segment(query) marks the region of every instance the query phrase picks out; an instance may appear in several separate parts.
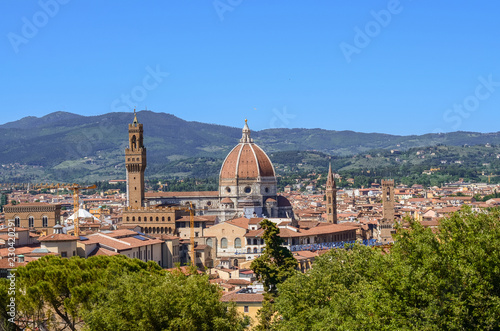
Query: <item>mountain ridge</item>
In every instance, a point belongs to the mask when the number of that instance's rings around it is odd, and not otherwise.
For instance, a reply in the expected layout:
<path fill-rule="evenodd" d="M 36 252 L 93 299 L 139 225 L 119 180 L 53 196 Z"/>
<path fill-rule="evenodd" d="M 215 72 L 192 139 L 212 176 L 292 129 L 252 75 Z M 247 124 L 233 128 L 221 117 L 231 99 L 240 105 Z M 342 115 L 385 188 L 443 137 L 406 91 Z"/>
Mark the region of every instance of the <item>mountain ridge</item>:
<path fill-rule="evenodd" d="M 47 173 L 46 179 L 63 180 L 72 172 L 74 179 L 90 177 L 104 179 L 124 175 L 124 152 L 128 139 L 128 124 L 133 122 L 133 113 L 117 112 L 91 116 L 86 116 L 64 112 L 55 112 L 39 118 L 32 116 L 0 125 L 0 136 L 3 142 L 0 146 L 0 165 L 16 164 L 37 167 L 41 170 L 31 176 L 39 179 L 42 173 Z M 252 131 L 252 138 L 268 153 L 286 151 L 318 151 L 329 155 L 348 156 L 367 152 L 376 149 L 395 149 L 406 150 L 411 148 L 440 145 L 460 146 L 465 145 L 500 144 L 500 133 L 482 133 L 458 131 L 450 133 L 401 136 L 381 133 L 365 133 L 348 130 L 338 131 L 322 129 L 280 128 Z M 238 143 L 241 136 L 241 128 L 184 120 L 172 114 L 148 111 L 140 111 L 137 116 L 140 122 L 144 124 L 144 142 L 148 151 L 148 169 L 163 169 L 168 162 L 195 157 L 222 158 Z M 0 172 L 0 181 L 19 174 L 23 175 L 21 171 L 10 173 L 4 170 Z"/>

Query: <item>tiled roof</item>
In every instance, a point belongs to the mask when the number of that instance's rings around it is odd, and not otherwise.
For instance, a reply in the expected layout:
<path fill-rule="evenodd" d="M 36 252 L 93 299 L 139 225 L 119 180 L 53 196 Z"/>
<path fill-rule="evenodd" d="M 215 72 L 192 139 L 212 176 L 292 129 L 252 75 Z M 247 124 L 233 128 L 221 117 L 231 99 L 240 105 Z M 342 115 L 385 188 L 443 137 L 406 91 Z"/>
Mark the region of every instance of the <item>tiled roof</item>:
<path fill-rule="evenodd" d="M 41 242 L 48 242 L 67 241 L 76 241 L 79 239 L 78 237 L 65 234 L 52 234 L 47 236 L 41 237 L 38 240 Z"/>
<path fill-rule="evenodd" d="M 238 293 L 238 291 L 234 291 L 226 294 L 222 296 L 221 301 L 226 302 L 232 301 L 236 302 L 240 302 L 245 303 L 243 302 L 254 303 L 259 303 L 263 302 L 264 297 L 262 293 Z"/>
<path fill-rule="evenodd" d="M 224 222 L 226 223 L 240 227 L 246 229 L 248 229 L 249 219 L 243 217 L 239 218 Z"/>
<path fill-rule="evenodd" d="M 187 197 L 218 197 L 219 193 L 218 191 L 197 191 L 195 192 L 146 192 L 145 195 L 148 198 L 166 198 Z"/>

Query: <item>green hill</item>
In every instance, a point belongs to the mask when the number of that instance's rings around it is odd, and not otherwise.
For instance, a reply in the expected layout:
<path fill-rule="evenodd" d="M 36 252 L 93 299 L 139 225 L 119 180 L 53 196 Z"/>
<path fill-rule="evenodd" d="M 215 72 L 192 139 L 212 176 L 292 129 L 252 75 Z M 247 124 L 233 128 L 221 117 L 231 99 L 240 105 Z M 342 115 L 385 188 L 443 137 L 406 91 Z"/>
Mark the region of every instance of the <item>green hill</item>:
<path fill-rule="evenodd" d="M 127 144 L 127 129 L 133 118 L 132 113 L 110 113 L 98 116 L 84 116 L 62 112 L 56 112 L 40 118 L 29 117 L 0 126 L 0 135 L 2 139 L 0 146 L 0 181 L 91 181 L 115 178 L 124 178 L 124 150 Z M 147 176 L 182 175 L 210 176 L 217 173 L 223 158 L 238 141 L 241 135 L 241 128 L 186 121 L 170 114 L 141 111 L 138 115 L 139 121 L 144 124 L 145 144 L 148 150 L 148 165 Z M 500 144 L 500 133 L 483 133 L 458 132 L 443 134 L 429 134 L 418 136 L 402 136 L 374 133 L 361 133 L 350 131 L 336 131 L 317 129 L 269 129 L 252 132 L 252 137 L 270 155 L 276 152 L 297 151 L 316 151 L 327 155 L 350 156 L 378 149 L 397 149 L 405 151 L 414 147 L 444 145 L 456 146 L 469 145 Z"/>

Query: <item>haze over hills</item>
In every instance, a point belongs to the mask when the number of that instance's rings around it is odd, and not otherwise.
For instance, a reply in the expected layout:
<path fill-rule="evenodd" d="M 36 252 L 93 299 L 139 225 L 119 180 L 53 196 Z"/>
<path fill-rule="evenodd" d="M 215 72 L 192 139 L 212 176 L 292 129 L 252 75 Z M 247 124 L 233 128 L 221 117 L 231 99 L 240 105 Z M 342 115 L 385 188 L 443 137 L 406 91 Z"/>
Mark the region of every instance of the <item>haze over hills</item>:
<path fill-rule="evenodd" d="M 0 164 L 4 165 L 0 175 L 0 180 L 49 180 L 60 181 L 81 179 L 96 180 L 120 177 L 124 179 L 124 150 L 127 144 L 128 125 L 133 119 L 133 113 L 110 113 L 98 116 L 84 116 L 63 112 L 55 112 L 40 118 L 30 117 L 1 125 Z M 401 136 L 387 134 L 293 128 L 295 129 L 269 129 L 251 132 L 254 139 L 267 153 L 287 151 L 316 151 L 331 155 L 353 155 L 375 149 L 395 149 L 404 150 L 415 147 L 441 145 L 458 146 L 465 145 L 500 144 L 500 133 L 455 132 L 451 133 Z M 241 138 L 241 128 L 187 121 L 170 114 L 147 111 L 139 111 L 138 116 L 139 122 L 144 123 L 145 143 L 148 153 L 148 166 L 147 175 L 152 176 L 157 174 L 168 175 L 169 167 L 180 160 L 191 158 L 203 158 L 203 163 L 212 162 L 215 168 Z"/>

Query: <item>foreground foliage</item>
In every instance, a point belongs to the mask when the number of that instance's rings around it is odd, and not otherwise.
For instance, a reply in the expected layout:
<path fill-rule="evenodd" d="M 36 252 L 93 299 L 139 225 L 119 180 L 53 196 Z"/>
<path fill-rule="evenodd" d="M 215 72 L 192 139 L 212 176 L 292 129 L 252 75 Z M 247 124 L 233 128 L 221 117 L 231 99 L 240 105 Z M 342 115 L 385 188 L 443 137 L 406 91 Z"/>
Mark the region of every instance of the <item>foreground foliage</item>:
<path fill-rule="evenodd" d="M 317 259 L 312 270 L 306 274 L 298 274 L 290 278 L 278 287 L 280 295 L 276 299 L 275 307 L 281 317 L 272 325 L 275 330 L 406 330 L 496 330 L 500 328 L 500 227 L 498 210 L 485 214 L 475 214 L 468 207 L 442 221 L 436 234 L 430 229 L 425 229 L 417 222 L 411 222 L 408 230 L 399 229 L 396 238 L 396 242 L 388 254 L 376 249 L 356 245 L 352 250 L 332 250 Z"/>
<path fill-rule="evenodd" d="M 264 219 L 260 224 L 264 232 L 262 236 L 265 243 L 265 247 L 262 255 L 252 261 L 251 268 L 254 272 L 258 280 L 262 282 L 265 290 L 263 306 L 258 313 L 258 325 L 253 329 L 258 330 L 265 330 L 269 329 L 275 312 L 274 305 L 274 301 L 277 295 L 277 286 L 290 277 L 296 274 L 296 270 L 298 263 L 289 249 L 281 245 L 283 241 L 279 235 L 279 229 L 277 225 L 271 221 Z"/>
<path fill-rule="evenodd" d="M 52 256 L 31 262 L 25 267 L 18 269 L 16 301 L 18 305 L 17 319 L 23 326 L 35 326 L 44 325 L 51 329 L 61 329 L 65 327 L 72 330 L 80 329 L 97 330 L 235 330 L 242 329 L 242 319 L 233 305 L 220 302 L 221 293 L 217 287 L 209 283 L 208 276 L 196 274 L 187 276 L 179 272 L 170 273 L 164 271 L 154 262 L 144 262 L 119 255 L 114 257 L 98 256 L 87 259 L 76 258 L 66 259 Z M 4 301 L 5 291 L 0 289 L 0 302 Z"/>

